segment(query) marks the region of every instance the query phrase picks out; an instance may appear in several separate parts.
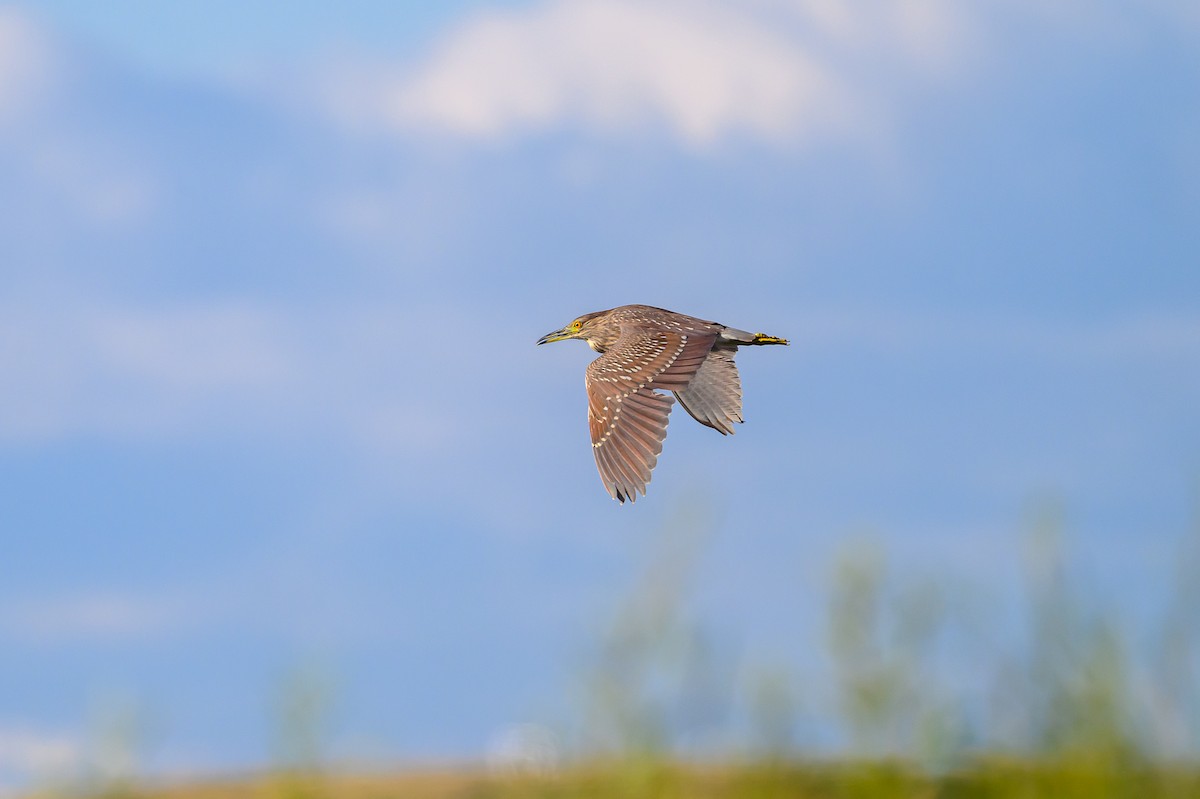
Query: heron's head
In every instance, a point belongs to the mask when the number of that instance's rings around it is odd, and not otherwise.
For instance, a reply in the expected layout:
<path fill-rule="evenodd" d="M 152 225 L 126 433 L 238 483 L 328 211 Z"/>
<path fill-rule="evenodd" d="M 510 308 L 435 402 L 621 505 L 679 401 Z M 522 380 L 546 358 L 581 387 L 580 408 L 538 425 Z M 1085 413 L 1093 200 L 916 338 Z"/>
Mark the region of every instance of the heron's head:
<path fill-rule="evenodd" d="M 583 339 L 595 348 L 593 343 L 602 324 L 602 318 L 605 312 L 597 312 L 583 315 L 575 319 L 571 323 L 560 329 L 547 334 L 537 341 L 537 345 L 570 339 Z"/>

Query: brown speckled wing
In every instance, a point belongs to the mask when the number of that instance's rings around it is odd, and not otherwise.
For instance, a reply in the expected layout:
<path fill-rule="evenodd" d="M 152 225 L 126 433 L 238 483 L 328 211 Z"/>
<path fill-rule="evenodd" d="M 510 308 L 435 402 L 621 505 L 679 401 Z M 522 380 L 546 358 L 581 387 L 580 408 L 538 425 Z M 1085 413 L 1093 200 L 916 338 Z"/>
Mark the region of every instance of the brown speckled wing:
<path fill-rule="evenodd" d="M 585 381 L 589 403 L 589 427 L 598 469 L 606 489 L 617 501 L 634 500 L 639 492 L 644 496 L 665 437 L 672 397 L 656 393 L 654 389 L 677 391 L 686 387 L 712 347 L 716 335 L 658 331 L 628 326 L 615 345 L 587 367 Z"/>
<path fill-rule="evenodd" d="M 713 428 L 724 434 L 734 434 L 733 424 L 742 422 L 742 391 L 732 349 L 713 349 L 685 388 L 674 393 L 688 413 L 700 423 Z"/>

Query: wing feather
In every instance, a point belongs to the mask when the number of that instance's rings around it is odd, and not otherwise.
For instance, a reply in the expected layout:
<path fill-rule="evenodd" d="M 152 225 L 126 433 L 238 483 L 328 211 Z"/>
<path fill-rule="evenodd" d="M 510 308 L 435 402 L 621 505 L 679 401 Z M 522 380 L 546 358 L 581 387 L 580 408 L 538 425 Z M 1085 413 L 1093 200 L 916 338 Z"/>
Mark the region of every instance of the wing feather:
<path fill-rule="evenodd" d="M 742 393 L 739 375 L 733 359 L 734 350 L 713 349 L 685 388 L 674 391 L 684 409 L 697 421 L 724 434 L 734 434 L 733 424 L 742 422 Z"/>
<path fill-rule="evenodd" d="M 614 345 L 588 366 L 585 382 L 589 403 L 589 427 L 598 470 L 606 489 L 618 502 L 635 501 L 638 493 L 644 496 L 664 440 L 673 398 L 654 390 L 682 391 L 703 366 L 717 334 L 664 331 L 630 325 Z"/>

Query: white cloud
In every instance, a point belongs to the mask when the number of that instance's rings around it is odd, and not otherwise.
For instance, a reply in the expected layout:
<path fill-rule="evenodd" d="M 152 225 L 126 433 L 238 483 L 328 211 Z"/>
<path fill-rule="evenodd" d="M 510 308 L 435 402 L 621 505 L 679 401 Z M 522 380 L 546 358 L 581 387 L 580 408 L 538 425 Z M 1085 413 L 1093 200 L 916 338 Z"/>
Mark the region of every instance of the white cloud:
<path fill-rule="evenodd" d="M 523 9 L 475 12 L 445 34 L 425 60 L 406 70 L 377 64 L 368 69 L 336 71 L 326 85 L 328 105 L 342 120 L 377 129 L 476 140 L 500 140 L 564 129 L 628 137 L 661 130 L 690 149 L 704 150 L 725 139 L 741 136 L 794 147 L 824 137 L 873 139 L 896 86 L 952 76 L 970 54 L 971 25 L 959 5 L 943 0 L 885 0 L 881 2 L 846 3 L 835 0 L 550 0 Z"/>
<path fill-rule="evenodd" d="M 31 778 L 62 775 L 82 762 L 82 745 L 75 736 L 59 733 L 49 733 L 17 725 L 4 725 L 0 722 L 0 791 L 8 788 L 26 785 Z"/>
<path fill-rule="evenodd" d="M 966 57 L 973 34 L 970 17 L 961 4 L 940 0 L 889 0 L 870 2 L 838 0 L 758 0 L 749 4 L 777 12 L 781 24 L 800 40 L 836 59 L 844 71 L 855 72 L 851 60 L 877 71 L 877 80 L 896 76 L 895 72 L 945 71 L 954 68 Z"/>
<path fill-rule="evenodd" d="M 586 0 L 582 2 L 556 2 L 523 11 L 481 14 L 465 22 L 440 45 L 430 60 L 386 96 L 383 111 L 398 128 L 413 126 L 482 138 L 549 129 L 573 122 L 605 132 L 626 132 L 661 125 L 690 146 L 703 147 L 724 136 L 743 132 L 774 140 L 800 136 L 841 120 L 845 113 L 844 95 L 833 73 L 786 37 L 730 5 Z"/>
<path fill-rule="evenodd" d="M 109 120 L 76 118 L 80 99 L 95 90 L 93 71 L 34 18 L 14 8 L 0 8 L 0 161 L 17 181 L 18 191 L 26 190 L 22 182 L 36 190 L 36 195 L 78 212 L 85 220 L 105 227 L 144 220 L 154 205 L 156 188 L 136 153 L 109 132 Z"/>
<path fill-rule="evenodd" d="M 51 48 L 39 28 L 26 16 L 15 7 L 0 8 L 0 124 L 5 123 L 26 109 L 44 91 L 51 80 L 54 72 Z"/>
<path fill-rule="evenodd" d="M 957 3 L 947 0 L 547 0 L 524 8 L 476 11 L 444 34 L 425 59 L 403 70 L 392 63 L 330 70 L 323 85 L 326 106 L 343 121 L 371 130 L 489 142 L 566 129 L 630 138 L 661 130 L 688 148 L 702 151 L 725 139 L 741 136 L 794 147 L 825 137 L 877 143 L 913 91 L 937 90 L 974 78 L 989 61 L 1012 57 L 1000 33 L 1012 22 L 1049 29 L 1053 34 L 1105 39 L 1113 31 L 1142 31 L 1155 19 L 1179 22 L 1183 28 L 1200 29 L 1194 4 L 1161 0 L 1149 5 L 1128 3 L 1099 12 L 1089 3 Z"/>

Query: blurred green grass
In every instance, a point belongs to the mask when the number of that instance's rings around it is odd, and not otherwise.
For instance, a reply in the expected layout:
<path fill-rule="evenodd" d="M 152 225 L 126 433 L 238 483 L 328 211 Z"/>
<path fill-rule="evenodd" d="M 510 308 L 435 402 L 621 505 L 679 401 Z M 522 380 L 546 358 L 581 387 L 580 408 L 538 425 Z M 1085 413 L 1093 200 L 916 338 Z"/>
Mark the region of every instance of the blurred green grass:
<path fill-rule="evenodd" d="M 1060 511 L 1050 503 L 1037 512 L 1026 540 L 1026 576 L 1018 641 L 997 641 L 995 618 L 949 577 L 915 579 L 894 574 L 881 552 L 862 542 L 848 546 L 833 568 L 827 607 L 825 648 L 834 678 L 821 697 L 778 664 L 739 684 L 729 654 L 688 609 L 689 586 L 714 513 L 697 501 L 688 513 L 667 525 L 643 573 L 599 638 L 570 721 L 553 732 L 562 745 L 548 759 L 542 750 L 499 764 L 372 774 L 332 765 L 325 754 L 325 729 L 333 684 L 318 673 L 301 671 L 283 683 L 277 703 L 276 769 L 239 779 L 166 786 L 149 784 L 138 774 L 134 723 L 126 716 L 104 747 L 108 763 L 30 795 L 37 797 L 96 796 L 111 799 L 324 799 L 570 797 L 828 798 L 919 797 L 1200 797 L 1200 535 L 1194 535 L 1179 554 L 1169 603 L 1135 646 L 1115 614 L 1072 580 Z M 837 742 L 824 748 L 795 739 L 806 713 Z"/>
<path fill-rule="evenodd" d="M 170 787 L 128 787 L 75 794 L 117 799 L 519 799 L 583 799 L 617 797 L 656 799 L 785 799 L 872 799 L 884 797 L 984 797 L 997 799 L 1037 797 L 1068 799 L 1189 799 L 1200 795 L 1200 771 L 1193 767 L 1119 764 L 1091 759 L 1045 761 L 1028 759 L 982 761 L 946 774 L 932 775 L 905 763 L 889 761 L 850 761 L 838 763 L 767 762 L 711 766 L 662 761 L 637 763 L 629 760 L 576 765 L 546 775 L 497 774 L 472 768 L 452 770 L 419 770 L 396 774 L 307 776 L 300 778 L 272 775 L 238 780 L 209 781 Z M 61 797 L 63 792 L 43 792 L 32 797 Z"/>

